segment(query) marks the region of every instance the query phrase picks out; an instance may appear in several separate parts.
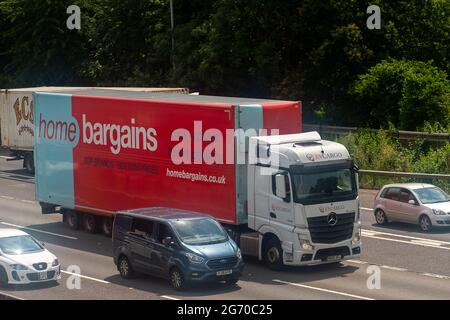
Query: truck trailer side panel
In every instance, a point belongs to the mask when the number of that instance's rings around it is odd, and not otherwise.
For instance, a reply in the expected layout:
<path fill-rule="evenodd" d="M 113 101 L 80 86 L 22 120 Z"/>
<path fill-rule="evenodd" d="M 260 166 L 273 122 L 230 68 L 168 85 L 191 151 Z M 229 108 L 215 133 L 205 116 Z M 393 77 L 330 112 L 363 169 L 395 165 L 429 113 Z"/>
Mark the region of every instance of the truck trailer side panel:
<path fill-rule="evenodd" d="M 201 103 L 79 95 L 75 94 L 35 93 L 36 134 L 35 141 L 36 165 L 36 196 L 38 201 L 101 215 L 109 215 L 118 210 L 157 206 L 173 207 L 211 214 L 223 223 L 232 224 L 242 224 L 246 222 L 246 171 L 236 164 L 239 147 L 240 136 L 234 137 L 235 129 L 251 127 L 264 128 L 264 125 L 280 126 L 283 132 L 295 133 L 300 131 L 300 107 L 298 103 L 288 102 L 239 106 L 225 103 Z M 281 114 L 284 109 L 285 118 L 278 114 L 278 122 L 263 121 L 266 115 L 277 109 Z M 185 152 L 190 148 L 188 159 L 192 164 L 177 164 L 173 162 L 172 153 L 187 159 Z M 207 164 L 208 155 L 214 157 L 219 163 Z M 181 143 L 189 148 L 179 153 Z"/>

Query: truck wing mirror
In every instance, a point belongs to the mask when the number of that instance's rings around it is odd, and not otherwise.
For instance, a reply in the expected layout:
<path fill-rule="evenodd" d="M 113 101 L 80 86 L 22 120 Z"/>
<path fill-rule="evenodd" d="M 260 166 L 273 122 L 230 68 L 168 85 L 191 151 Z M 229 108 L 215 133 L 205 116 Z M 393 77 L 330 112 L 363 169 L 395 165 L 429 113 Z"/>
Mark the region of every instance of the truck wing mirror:
<path fill-rule="evenodd" d="M 286 176 L 282 174 L 276 174 L 275 177 L 275 182 L 276 196 L 281 198 L 284 199 L 286 198 L 286 181 L 285 183 Z"/>

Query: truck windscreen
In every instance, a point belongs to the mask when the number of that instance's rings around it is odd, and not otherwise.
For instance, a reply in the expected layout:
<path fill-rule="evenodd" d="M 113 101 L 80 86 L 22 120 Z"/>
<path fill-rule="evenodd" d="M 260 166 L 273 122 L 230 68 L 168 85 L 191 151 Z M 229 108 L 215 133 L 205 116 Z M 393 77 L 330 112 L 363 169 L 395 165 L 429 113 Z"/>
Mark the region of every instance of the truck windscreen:
<path fill-rule="evenodd" d="M 316 204 L 324 202 L 331 202 L 351 200 L 357 196 L 357 189 L 354 171 L 349 168 L 344 168 L 342 169 L 338 169 L 315 172 L 307 173 L 309 172 L 296 173 L 292 174 L 292 180 L 294 192 L 294 201 L 303 204 Z"/>

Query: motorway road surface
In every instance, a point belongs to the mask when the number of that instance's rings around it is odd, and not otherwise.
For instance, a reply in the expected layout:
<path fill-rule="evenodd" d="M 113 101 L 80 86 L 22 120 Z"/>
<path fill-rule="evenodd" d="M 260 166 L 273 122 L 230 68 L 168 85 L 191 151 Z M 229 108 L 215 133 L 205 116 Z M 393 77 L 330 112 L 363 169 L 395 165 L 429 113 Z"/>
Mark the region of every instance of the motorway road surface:
<path fill-rule="evenodd" d="M 182 299 L 362 299 L 450 299 L 450 229 L 436 230 L 429 234 L 422 233 L 417 226 L 395 223 L 382 227 L 376 226 L 371 209 L 376 191 L 370 190 L 361 190 L 360 199 L 363 233 L 363 256 L 357 260 L 346 261 L 341 264 L 291 268 L 283 272 L 276 272 L 266 269 L 262 263 L 250 258 L 245 259 L 246 265 L 244 275 L 235 287 L 222 284 L 195 287 L 189 291 L 180 293 L 172 290 L 165 280 L 144 276 L 131 280 L 121 279 L 113 263 L 111 254 L 112 248 L 110 239 L 100 235 L 71 230 L 62 224 L 60 215 L 41 215 L 39 206 L 34 200 L 34 178 L 21 169 L 21 162 L 7 162 L 0 158 L 0 228 L 11 227 L 23 229 L 45 243 L 47 248 L 58 256 L 63 270 L 62 279 L 56 284 L 39 284 L 2 288 L 0 292 L 23 299 L 165 299 L 173 300 Z M 378 266 L 381 273 L 381 288 L 369 289 L 367 285 L 371 265 Z M 80 279 L 81 289 L 69 289 L 68 283 L 74 283 L 74 277 L 70 272 L 70 266 L 79 266 L 81 273 Z"/>

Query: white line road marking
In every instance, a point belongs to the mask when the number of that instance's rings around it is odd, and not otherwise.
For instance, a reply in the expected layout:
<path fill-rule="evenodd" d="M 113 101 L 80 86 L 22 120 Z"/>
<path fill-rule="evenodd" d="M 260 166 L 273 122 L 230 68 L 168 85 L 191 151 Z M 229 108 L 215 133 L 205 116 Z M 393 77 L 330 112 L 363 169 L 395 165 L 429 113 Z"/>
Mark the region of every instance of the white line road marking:
<path fill-rule="evenodd" d="M 421 240 L 412 240 L 409 242 L 417 244 L 426 244 L 430 245 L 441 246 L 441 243 L 437 241 Z"/>
<path fill-rule="evenodd" d="M 358 264 L 367 264 L 368 262 L 363 261 L 359 260 L 355 260 L 349 259 L 351 260 L 346 260 L 346 262 L 348 262 Z"/>
<path fill-rule="evenodd" d="M 11 298 L 18 300 L 27 300 L 25 299 L 20 297 L 7 293 L 0 291 L 0 295 L 1 295 Z"/>
<path fill-rule="evenodd" d="M 7 196 L 2 195 L 1 198 L 11 200 L 17 200 L 17 199 L 13 197 Z"/>
<path fill-rule="evenodd" d="M 394 267 L 385 265 L 382 265 L 381 268 L 397 271 L 404 272 L 408 271 L 408 269 L 398 267 Z"/>
<path fill-rule="evenodd" d="M 425 276 L 432 277 L 442 279 L 449 280 L 450 278 L 450 276 L 438 275 L 439 274 L 427 273 L 423 273 L 421 274 Z"/>
<path fill-rule="evenodd" d="M 443 247 L 429 244 L 423 243 L 413 243 L 409 241 L 395 239 L 385 238 L 377 236 L 362 235 L 364 237 L 376 239 L 389 241 L 407 244 L 417 245 L 420 246 L 429 247 L 447 250 L 450 250 L 450 247 Z"/>
<path fill-rule="evenodd" d="M 92 277 L 86 276 L 79 274 L 66 271 L 62 270 L 61 269 L 61 273 L 67 274 L 80 277 L 81 278 L 83 278 L 94 281 L 106 284 L 109 284 L 110 282 L 104 280 L 98 279 Z"/>
<path fill-rule="evenodd" d="M 361 210 L 372 211 L 374 210 L 372 208 L 360 207 Z"/>
<path fill-rule="evenodd" d="M 362 233 L 364 234 L 365 233 L 376 235 L 385 235 L 403 238 L 408 239 L 418 240 L 423 241 L 434 242 L 442 244 L 446 244 L 450 245 L 450 242 L 448 242 L 437 240 L 430 239 L 417 237 L 409 236 L 398 234 L 383 232 L 370 229 L 362 229 Z"/>
<path fill-rule="evenodd" d="M 13 224 L 5 222 L 1 222 L 1 224 L 8 226 L 26 230 L 28 230 L 42 233 L 56 236 L 74 240 L 78 240 L 78 238 L 70 236 L 58 234 L 50 232 L 32 228 L 27 227 Z"/>
<path fill-rule="evenodd" d="M 172 300 L 181 300 L 181 299 L 165 295 L 163 295 L 159 297 L 167 299 Z"/>
<path fill-rule="evenodd" d="M 284 281 L 275 279 L 271 281 L 276 282 L 304 288 L 319 291 L 345 296 L 364 300 L 375 300 L 375 299 L 367 297 L 356 295 L 351 294 L 343 292 L 337 291 L 321 288 L 295 283 Z"/>

